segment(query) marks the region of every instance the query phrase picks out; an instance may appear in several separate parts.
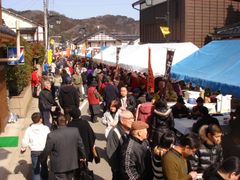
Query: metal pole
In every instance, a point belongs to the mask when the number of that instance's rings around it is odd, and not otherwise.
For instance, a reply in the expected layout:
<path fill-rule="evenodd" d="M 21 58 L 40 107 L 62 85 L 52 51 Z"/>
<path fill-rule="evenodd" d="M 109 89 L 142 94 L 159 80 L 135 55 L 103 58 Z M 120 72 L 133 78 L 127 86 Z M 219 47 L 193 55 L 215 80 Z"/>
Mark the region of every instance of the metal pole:
<path fill-rule="evenodd" d="M 44 41 L 46 53 L 47 53 L 48 47 L 48 17 L 47 19 L 48 13 L 48 0 L 43 0 L 44 15 Z"/>

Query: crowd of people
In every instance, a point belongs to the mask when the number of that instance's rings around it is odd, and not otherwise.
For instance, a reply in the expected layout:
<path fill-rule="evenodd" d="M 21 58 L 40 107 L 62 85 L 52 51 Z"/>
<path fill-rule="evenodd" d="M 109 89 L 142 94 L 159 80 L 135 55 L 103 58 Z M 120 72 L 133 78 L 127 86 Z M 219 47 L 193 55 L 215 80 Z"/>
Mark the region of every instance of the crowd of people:
<path fill-rule="evenodd" d="M 208 180 L 223 179 L 239 180 L 240 176 L 240 165 L 239 161 L 240 155 L 240 135 L 238 130 L 240 126 L 238 110 L 231 117 L 230 125 L 231 129 L 230 133 L 224 137 L 222 142 L 223 132 L 217 119 L 213 118 L 204 105 L 204 99 L 200 97 L 196 100 L 197 105 L 191 110 L 186 107 L 179 83 L 167 81 L 163 78 L 157 78 L 154 92 L 147 89 L 147 74 L 95 63 L 87 59 L 70 60 L 59 58 L 50 64 L 44 63 L 42 73 L 36 67 L 32 74 L 32 88 L 33 96 L 39 98 L 39 111 L 32 115 L 33 124 L 26 130 L 22 144 L 22 153 L 29 146 L 31 150 L 33 179 L 48 179 L 48 173 L 47 160 L 50 155 L 50 170 L 54 173 L 55 179 L 79 179 L 80 169 L 80 164 L 94 161 L 92 157 L 96 156 L 95 135 L 88 121 L 82 119 L 79 108 L 81 101 L 88 100 L 90 117 L 92 123 L 102 122 L 106 127 L 103 133 L 106 138 L 106 153 L 111 170 L 113 180 L 164 179 L 171 180 L 204 179 Z M 192 129 L 192 133 L 184 135 L 179 133 L 174 127 L 174 119 L 183 117 L 196 119 Z M 170 107 L 166 104 L 169 99 L 176 99 L 176 104 Z"/>

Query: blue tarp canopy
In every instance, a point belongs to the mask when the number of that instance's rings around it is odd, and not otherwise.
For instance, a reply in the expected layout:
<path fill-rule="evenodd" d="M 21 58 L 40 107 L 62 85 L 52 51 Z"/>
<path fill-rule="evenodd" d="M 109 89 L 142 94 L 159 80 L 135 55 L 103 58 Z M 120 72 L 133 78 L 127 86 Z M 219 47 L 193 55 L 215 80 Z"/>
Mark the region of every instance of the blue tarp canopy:
<path fill-rule="evenodd" d="M 213 90 L 220 90 L 222 94 L 232 94 L 235 98 L 240 98 L 240 40 L 222 40 L 218 41 L 213 41 L 208 44 L 197 51 L 172 67 L 171 74 L 172 79 L 179 80 L 183 80 L 186 82 L 191 82 L 195 85 L 198 85 L 204 88 L 209 88 Z"/>

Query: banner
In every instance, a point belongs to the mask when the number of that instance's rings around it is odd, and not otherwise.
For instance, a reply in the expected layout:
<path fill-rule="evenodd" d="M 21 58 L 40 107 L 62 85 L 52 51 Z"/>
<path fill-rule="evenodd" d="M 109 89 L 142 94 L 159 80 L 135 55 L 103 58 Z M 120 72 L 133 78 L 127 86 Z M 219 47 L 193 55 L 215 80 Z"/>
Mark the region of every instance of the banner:
<path fill-rule="evenodd" d="M 147 86 L 147 92 L 154 92 L 154 77 L 152 68 L 151 63 L 151 50 L 152 49 L 148 48 L 148 71 Z"/>
<path fill-rule="evenodd" d="M 171 33 L 168 26 L 160 26 L 160 29 L 165 39 L 165 36 L 170 34 Z"/>
<path fill-rule="evenodd" d="M 51 49 L 49 50 L 48 51 L 48 64 L 50 65 L 52 62 L 52 56 L 53 54 Z"/>
<path fill-rule="evenodd" d="M 167 49 L 166 64 L 165 78 L 168 79 L 169 79 L 171 68 L 174 55 L 175 51 L 176 50 L 171 49 Z"/>

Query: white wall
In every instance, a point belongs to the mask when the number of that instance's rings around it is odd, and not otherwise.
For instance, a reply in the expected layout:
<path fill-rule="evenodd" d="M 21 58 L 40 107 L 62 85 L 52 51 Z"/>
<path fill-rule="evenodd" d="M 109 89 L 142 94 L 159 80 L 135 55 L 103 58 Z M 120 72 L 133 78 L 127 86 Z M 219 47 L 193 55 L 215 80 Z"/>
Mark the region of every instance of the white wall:
<path fill-rule="evenodd" d="M 43 27 L 41 26 L 37 26 L 37 24 L 32 23 L 26 20 L 21 17 L 18 17 L 7 12 L 3 10 L 2 13 L 2 18 L 3 18 L 5 23 L 8 27 L 14 31 L 16 31 L 16 23 L 18 20 L 19 24 L 19 28 L 34 28 L 38 27 L 38 32 L 35 33 L 33 38 L 33 42 L 34 41 L 40 40 L 38 41 L 43 41 L 44 39 Z M 27 40 L 27 35 L 26 34 L 22 36 Z"/>

